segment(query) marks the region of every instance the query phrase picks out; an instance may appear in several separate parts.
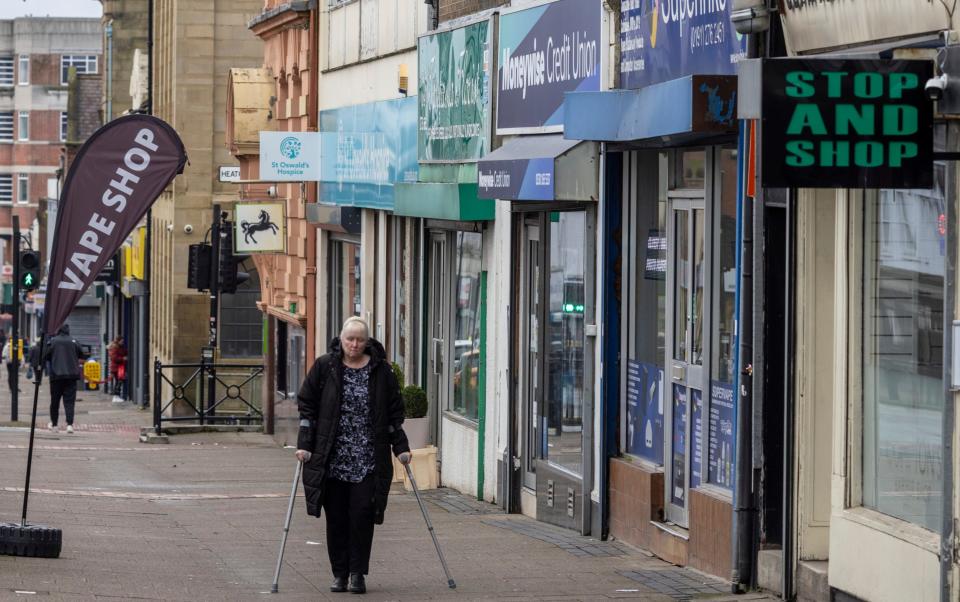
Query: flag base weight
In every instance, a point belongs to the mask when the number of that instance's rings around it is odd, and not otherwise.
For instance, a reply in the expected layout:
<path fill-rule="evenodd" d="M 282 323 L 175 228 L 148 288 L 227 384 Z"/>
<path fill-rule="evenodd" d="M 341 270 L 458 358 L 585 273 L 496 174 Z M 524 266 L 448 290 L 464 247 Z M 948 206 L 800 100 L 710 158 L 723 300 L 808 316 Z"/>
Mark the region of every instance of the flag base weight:
<path fill-rule="evenodd" d="M 0 523 L 0 555 L 24 557 L 53 558 L 59 558 L 62 546 L 62 533 L 60 529 L 32 524 L 22 525 L 18 523 Z"/>

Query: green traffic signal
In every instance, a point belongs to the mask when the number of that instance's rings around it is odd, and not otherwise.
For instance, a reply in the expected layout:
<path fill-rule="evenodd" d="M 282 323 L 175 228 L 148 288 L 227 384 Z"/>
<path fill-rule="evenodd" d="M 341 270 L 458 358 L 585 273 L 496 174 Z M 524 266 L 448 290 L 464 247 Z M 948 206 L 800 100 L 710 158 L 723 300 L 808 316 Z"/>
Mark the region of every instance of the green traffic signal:
<path fill-rule="evenodd" d="M 40 255 L 38 251 L 30 250 L 22 250 L 19 256 L 19 278 L 20 286 L 23 290 L 30 291 L 34 290 L 39 286 L 40 274 Z"/>
<path fill-rule="evenodd" d="M 28 272 L 24 275 L 23 282 L 24 287 L 30 287 L 35 283 L 35 278 L 33 274 Z"/>

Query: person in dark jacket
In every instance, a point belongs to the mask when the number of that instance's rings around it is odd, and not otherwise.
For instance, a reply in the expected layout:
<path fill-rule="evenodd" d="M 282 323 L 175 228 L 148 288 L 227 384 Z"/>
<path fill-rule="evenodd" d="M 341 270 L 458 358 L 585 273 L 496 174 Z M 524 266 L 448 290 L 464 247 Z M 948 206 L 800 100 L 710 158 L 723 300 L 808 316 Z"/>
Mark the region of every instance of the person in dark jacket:
<path fill-rule="evenodd" d="M 327 547 L 334 579 L 330 589 L 334 592 L 364 593 L 375 524 L 382 524 L 393 475 L 392 451 L 404 465 L 410 463 L 410 449 L 403 428 L 404 408 L 397 379 L 386 358 L 383 346 L 369 335 L 367 323 L 353 316 L 344 323 L 340 336 L 331 343 L 330 352 L 317 360 L 309 372 L 298 394 L 300 421 L 297 456 L 303 464 L 303 481 L 308 513 L 319 518 L 322 508 L 326 514 Z"/>
<path fill-rule="evenodd" d="M 71 337 L 69 325 L 63 325 L 56 336 L 49 341 L 44 351 L 43 360 L 49 363 L 49 383 L 51 396 L 49 429 L 54 432 L 58 431 L 59 412 L 60 402 L 62 398 L 67 423 L 66 433 L 73 433 L 74 412 L 77 390 L 77 382 L 81 377 L 80 359 L 85 359 L 86 355 L 77 341 Z"/>

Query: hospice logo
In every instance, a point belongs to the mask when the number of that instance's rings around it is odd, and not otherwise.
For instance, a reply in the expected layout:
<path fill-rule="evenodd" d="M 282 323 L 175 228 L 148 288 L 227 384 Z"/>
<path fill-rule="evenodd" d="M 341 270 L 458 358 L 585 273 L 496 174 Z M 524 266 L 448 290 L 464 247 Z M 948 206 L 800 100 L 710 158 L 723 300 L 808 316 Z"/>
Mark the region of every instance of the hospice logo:
<path fill-rule="evenodd" d="M 296 137 L 287 137 L 282 140 L 280 144 L 280 151 L 281 155 L 289 159 L 296 159 L 301 154 L 302 144 Z"/>

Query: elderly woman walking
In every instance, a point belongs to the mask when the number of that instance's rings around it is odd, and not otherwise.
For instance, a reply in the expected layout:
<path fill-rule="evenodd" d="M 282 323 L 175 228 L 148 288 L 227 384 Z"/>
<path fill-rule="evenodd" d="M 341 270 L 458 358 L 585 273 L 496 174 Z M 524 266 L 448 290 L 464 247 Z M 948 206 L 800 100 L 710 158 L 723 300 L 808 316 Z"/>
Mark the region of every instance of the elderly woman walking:
<path fill-rule="evenodd" d="M 398 383 L 380 343 L 369 337 L 368 325 L 358 317 L 350 317 L 344 324 L 339 337 L 334 339 L 329 352 L 317 360 L 306 377 L 298 395 L 300 422 L 296 456 L 304 463 L 303 478 L 308 514 L 319 517 L 322 509 L 326 512 L 327 547 L 334 579 L 330 589 L 334 592 L 366 593 L 364 576 L 369 572 L 369 561 L 375 524 L 382 524 L 393 475 L 392 451 L 404 465 L 410 462 L 410 449 L 402 427 L 404 408 Z"/>

